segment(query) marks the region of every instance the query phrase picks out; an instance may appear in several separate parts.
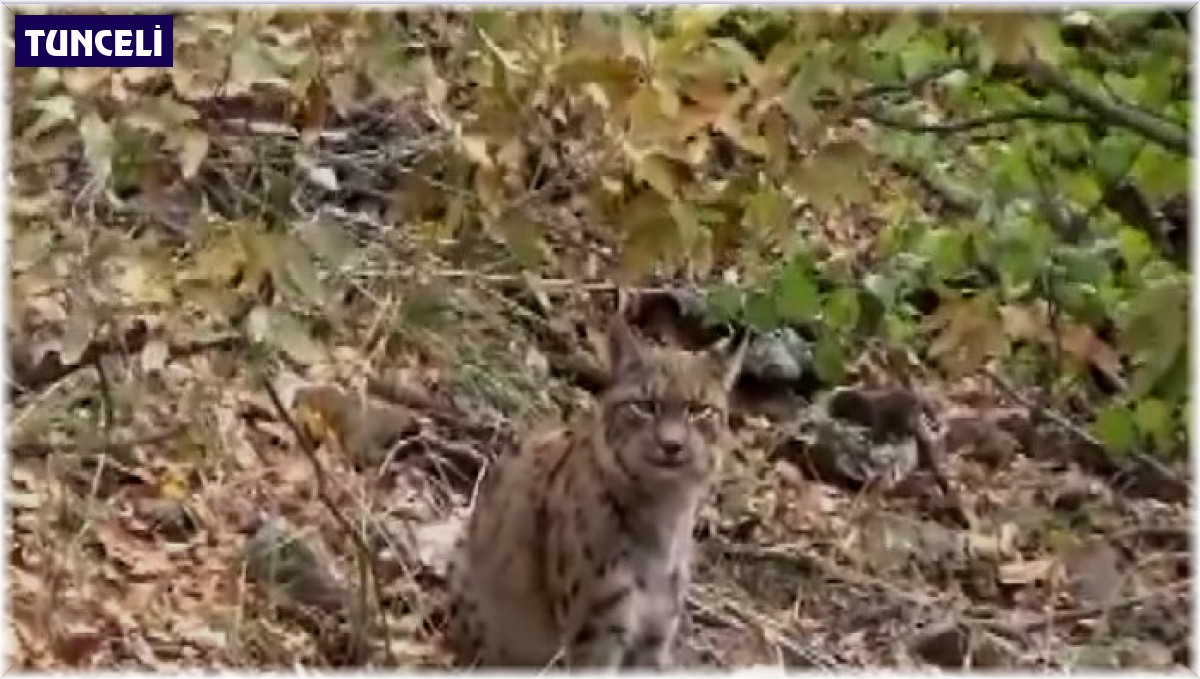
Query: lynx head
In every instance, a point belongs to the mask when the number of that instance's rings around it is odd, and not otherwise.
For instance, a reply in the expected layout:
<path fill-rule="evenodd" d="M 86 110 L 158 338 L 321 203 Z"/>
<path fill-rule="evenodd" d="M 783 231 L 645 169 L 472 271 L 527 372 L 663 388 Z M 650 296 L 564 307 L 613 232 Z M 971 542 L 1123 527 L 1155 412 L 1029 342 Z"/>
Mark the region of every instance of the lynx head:
<path fill-rule="evenodd" d="M 602 399 L 599 423 L 609 462 L 635 485 L 649 484 L 658 487 L 675 482 L 690 486 L 707 481 L 717 469 L 727 436 L 727 401 L 745 354 L 745 342 L 732 352 L 728 345 L 719 345 L 706 351 L 693 352 L 656 347 L 640 343 L 619 314 L 610 325 L 608 343 L 611 378 L 610 387 Z"/>

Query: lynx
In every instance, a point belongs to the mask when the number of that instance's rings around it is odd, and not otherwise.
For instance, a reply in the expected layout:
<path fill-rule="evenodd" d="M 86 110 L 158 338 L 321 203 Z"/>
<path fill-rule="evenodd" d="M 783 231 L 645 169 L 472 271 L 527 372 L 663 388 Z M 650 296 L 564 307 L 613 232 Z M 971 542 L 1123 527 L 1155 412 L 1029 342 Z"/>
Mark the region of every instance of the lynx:
<path fill-rule="evenodd" d="M 481 481 L 449 575 L 450 613 L 448 632 L 457 665 L 493 668 L 664 669 L 674 665 L 674 649 L 690 575 L 693 524 L 698 507 L 728 447 L 727 400 L 745 353 L 745 343 L 731 351 L 728 345 L 697 353 L 641 344 L 619 315 L 610 325 L 608 341 L 611 382 L 592 414 L 569 428 L 560 428 L 529 437 L 516 454 L 496 461 Z"/>

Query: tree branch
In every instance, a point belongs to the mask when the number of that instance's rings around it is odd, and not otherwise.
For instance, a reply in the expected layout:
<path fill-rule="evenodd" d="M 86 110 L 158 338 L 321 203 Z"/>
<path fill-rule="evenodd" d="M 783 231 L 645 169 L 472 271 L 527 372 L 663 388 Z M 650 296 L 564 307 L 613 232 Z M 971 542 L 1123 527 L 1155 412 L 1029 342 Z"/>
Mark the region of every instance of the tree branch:
<path fill-rule="evenodd" d="M 1000 112 L 979 117 L 955 122 L 926 124 L 903 121 L 873 112 L 866 114 L 868 118 L 878 124 L 895 129 L 918 133 L 959 133 L 995 125 L 1008 124 L 1022 120 L 1028 120 L 1069 124 L 1086 124 L 1098 122 L 1098 118 L 1090 114 L 1075 114 L 1059 111 L 1030 109 Z"/>
<path fill-rule="evenodd" d="M 1190 151 L 1189 133 L 1186 128 L 1162 116 L 1121 101 L 1103 96 L 1073 81 L 1064 73 L 1037 59 L 1032 59 L 1021 65 L 999 65 L 991 71 L 991 76 L 1014 80 L 1027 77 L 1061 93 L 1074 105 L 1091 112 L 1097 121 L 1125 128 L 1176 153 L 1187 155 Z M 955 61 L 937 65 L 901 83 L 871 85 L 851 95 L 852 100 L 859 102 L 893 92 L 912 91 L 925 83 L 961 68 L 970 68 L 969 64 Z M 1058 115 L 1038 113 L 1031 120 L 1044 115 L 1057 118 L 1056 122 L 1085 122 L 1081 120 L 1061 120 L 1071 114 Z M 948 132 L 963 131 L 956 129 L 912 130 L 913 131 Z M 997 116 L 1011 115 L 1003 112 Z"/>
<path fill-rule="evenodd" d="M 1190 151 L 1189 135 L 1187 129 L 1133 107 L 1111 101 L 1071 80 L 1062 72 L 1037 59 L 1030 59 L 1025 66 L 1027 74 L 1041 83 L 1058 91 L 1074 104 L 1092 112 L 1104 121 L 1130 130 L 1178 154 L 1188 155 Z"/>

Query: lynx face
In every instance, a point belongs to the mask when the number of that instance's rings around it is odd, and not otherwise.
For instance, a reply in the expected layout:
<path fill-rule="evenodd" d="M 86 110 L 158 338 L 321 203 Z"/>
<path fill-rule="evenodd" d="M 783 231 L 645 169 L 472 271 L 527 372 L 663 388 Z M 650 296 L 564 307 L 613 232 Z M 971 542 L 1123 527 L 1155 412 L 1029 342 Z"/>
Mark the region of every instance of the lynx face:
<path fill-rule="evenodd" d="M 610 331 L 610 354 L 614 382 L 601 403 L 604 439 L 615 463 L 632 481 L 656 484 L 673 481 L 691 484 L 705 480 L 716 471 L 724 444 L 728 392 L 740 366 L 741 352 L 731 356 L 723 350 L 696 353 L 640 345 L 626 326 L 618 320 Z"/>

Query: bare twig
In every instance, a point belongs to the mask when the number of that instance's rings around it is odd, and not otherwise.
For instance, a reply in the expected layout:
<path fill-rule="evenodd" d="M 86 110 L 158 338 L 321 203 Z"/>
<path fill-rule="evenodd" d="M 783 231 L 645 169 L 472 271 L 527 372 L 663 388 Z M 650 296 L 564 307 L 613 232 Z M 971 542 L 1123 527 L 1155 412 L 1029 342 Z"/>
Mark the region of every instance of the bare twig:
<path fill-rule="evenodd" d="M 106 443 L 110 437 L 115 415 L 110 381 L 103 364 L 103 359 L 102 355 L 96 355 L 93 362 L 99 380 L 101 409 L 101 426 Z"/>
<path fill-rule="evenodd" d="M 93 450 L 89 450 L 86 444 L 78 441 L 69 441 L 60 443 L 34 442 L 15 443 L 10 445 L 10 453 L 15 457 L 41 457 L 57 453 L 78 450 L 82 452 L 96 452 L 102 454 L 112 454 L 116 452 L 138 446 L 159 444 L 167 441 L 179 435 L 184 429 L 185 425 L 178 425 L 165 431 L 151 434 L 146 436 L 124 441 L 117 441 L 107 440 L 101 443 Z"/>
<path fill-rule="evenodd" d="M 913 605 L 926 608 L 945 608 L 946 602 L 914 592 L 909 591 L 887 581 L 845 568 L 828 559 L 808 551 L 804 551 L 793 545 L 782 544 L 765 547 L 747 546 L 721 541 L 716 544 L 721 552 L 725 555 L 747 557 L 763 561 L 786 564 L 794 568 L 798 566 L 809 571 L 817 571 L 828 578 L 849 584 L 867 587 L 880 590 L 906 605 Z"/>
<path fill-rule="evenodd" d="M 35 365 L 13 365 L 13 382 L 10 386 L 10 393 L 36 391 L 57 382 L 87 366 L 96 366 L 101 357 L 124 352 L 134 353 L 142 350 L 151 339 L 143 327 L 133 327 L 120 338 L 94 338 L 84 349 L 77 361 L 65 364 L 58 352 L 49 352 Z M 232 348 L 241 342 L 240 335 L 230 333 L 210 338 L 169 344 L 168 350 L 169 360 L 175 360 L 208 350 Z"/>
<path fill-rule="evenodd" d="M 1012 385 L 990 367 L 983 370 L 987 377 L 1008 396 L 1038 416 L 1045 417 L 1099 454 L 1105 454 L 1106 446 L 1094 436 L 1062 414 L 1054 409 L 1031 400 L 1023 395 Z M 1171 494 L 1185 497 L 1190 494 L 1187 484 L 1170 469 L 1157 459 L 1134 450 L 1130 456 L 1154 471 L 1160 478 L 1171 487 Z M 1116 467 L 1115 463 L 1109 463 Z"/>
<path fill-rule="evenodd" d="M 1031 631 L 1037 628 L 1080 621 L 1095 616 L 1107 614 L 1119 609 L 1143 603 L 1153 599 L 1168 596 L 1174 597 L 1191 588 L 1191 579 L 1168 584 L 1161 589 L 1129 596 L 1103 603 L 1062 611 L 1051 611 L 1026 620 L 1015 622 L 1007 622 L 985 617 L 965 617 L 962 622 L 983 626 L 999 633 L 1014 636 Z"/>
<path fill-rule="evenodd" d="M 698 613 L 720 621 L 724 625 L 735 628 L 744 625 L 753 625 L 761 636 L 774 646 L 784 648 L 794 656 L 803 659 L 817 669 L 830 670 L 845 667 L 838 660 L 814 648 L 802 645 L 794 640 L 788 630 L 781 624 L 737 602 L 735 597 L 721 596 L 709 588 L 697 586 L 687 598 L 687 604 Z M 726 619 L 720 613 L 727 613 L 732 620 Z"/>
<path fill-rule="evenodd" d="M 260 379 L 278 415 L 293 433 L 301 449 L 309 459 L 314 471 L 318 496 L 345 533 L 350 536 L 355 546 L 360 578 L 360 595 L 358 616 L 363 617 L 357 635 L 359 646 L 360 659 L 365 655 L 366 628 L 365 619 L 368 613 L 367 598 L 367 588 L 372 587 L 376 601 L 380 606 L 379 612 L 385 651 L 389 663 L 394 664 L 395 660 L 392 650 L 390 632 L 386 614 L 382 609 L 382 599 L 376 564 L 369 547 L 361 534 L 341 512 L 328 490 L 328 480 L 316 454 L 317 446 L 299 426 L 283 404 L 278 394 L 266 375 L 261 373 Z"/>

